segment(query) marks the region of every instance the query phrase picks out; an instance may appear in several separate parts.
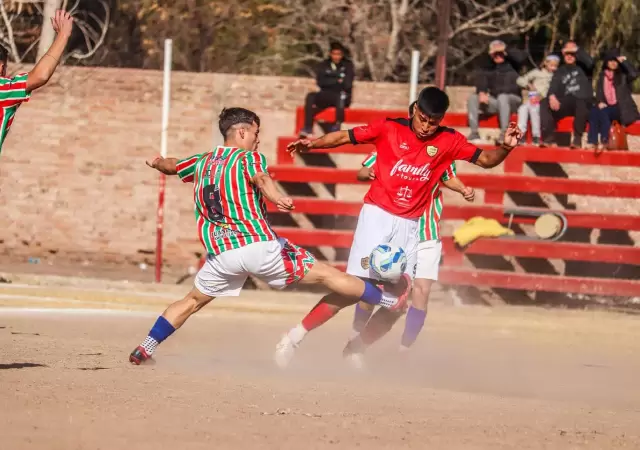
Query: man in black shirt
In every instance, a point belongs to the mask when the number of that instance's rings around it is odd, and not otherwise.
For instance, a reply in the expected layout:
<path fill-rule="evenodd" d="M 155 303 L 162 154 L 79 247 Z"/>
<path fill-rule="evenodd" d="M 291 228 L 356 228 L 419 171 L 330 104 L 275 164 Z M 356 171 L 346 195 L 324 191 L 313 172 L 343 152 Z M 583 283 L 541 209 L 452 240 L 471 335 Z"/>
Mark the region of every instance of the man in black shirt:
<path fill-rule="evenodd" d="M 564 63 L 553 75 L 547 97 L 541 103 L 541 118 L 543 145 L 550 145 L 554 144 L 554 135 L 557 122 L 561 117 L 575 116 L 574 123 L 573 138 L 571 144 L 571 148 L 580 148 L 589 110 L 593 97 L 593 92 L 591 84 L 591 78 L 594 66 L 593 59 L 573 41 L 569 41 L 563 47 L 562 52 Z"/>
<path fill-rule="evenodd" d="M 480 140 L 478 131 L 480 115 L 498 115 L 501 133 L 498 141 L 501 142 L 510 121 L 510 117 L 522 102 L 521 90 L 516 81 L 519 76 L 518 72 L 526 58 L 526 53 L 516 49 L 511 49 L 507 52 L 506 45 L 503 41 L 495 40 L 489 44 L 489 59 L 485 68 L 477 73 L 476 93 L 469 97 L 467 106 L 469 126 L 471 132 L 468 138 L 469 141 L 476 142 Z"/>
<path fill-rule="evenodd" d="M 354 68 L 352 62 L 345 58 L 344 47 L 339 43 L 332 43 L 329 58 L 319 63 L 316 69 L 316 81 L 320 91 L 307 94 L 305 104 L 305 122 L 304 127 L 299 133 L 301 137 L 312 136 L 314 116 L 323 110 L 330 107 L 336 107 L 336 129 L 344 120 L 344 108 L 351 104 L 351 96 L 354 77 Z"/>

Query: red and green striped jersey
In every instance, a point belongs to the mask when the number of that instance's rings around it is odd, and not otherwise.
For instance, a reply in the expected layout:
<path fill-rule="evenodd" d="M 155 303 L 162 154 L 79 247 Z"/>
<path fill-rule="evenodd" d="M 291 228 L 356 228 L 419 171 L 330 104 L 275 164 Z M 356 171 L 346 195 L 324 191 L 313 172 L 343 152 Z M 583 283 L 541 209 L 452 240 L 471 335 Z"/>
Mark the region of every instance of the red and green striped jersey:
<path fill-rule="evenodd" d="M 0 153 L 4 142 L 12 124 L 18 108 L 22 103 L 29 100 L 31 94 L 26 90 L 28 73 L 23 73 L 11 78 L 4 78 L 0 77 L 0 109 L 1 113 L 0 118 Z"/>
<path fill-rule="evenodd" d="M 443 206 L 443 195 L 440 189 L 440 184 L 436 183 L 433 188 L 428 197 L 429 201 L 424 213 L 419 220 L 419 237 L 420 241 L 436 240 L 440 239 L 440 218 L 442 214 Z M 456 166 L 454 161 L 449 168 L 444 172 L 440 180 L 442 183 L 456 177 Z M 367 156 L 362 164 L 365 167 L 372 167 L 376 161 L 376 153 L 374 152 Z"/>
<path fill-rule="evenodd" d="M 178 161 L 177 166 L 178 176 L 185 182 L 194 182 L 195 215 L 200 239 L 208 253 L 217 254 L 256 242 L 273 240 L 278 238 L 267 221 L 266 208 L 262 194 L 250 180 L 259 172 L 268 173 L 266 159 L 261 153 L 230 147 L 218 147 L 212 152 L 196 155 Z"/>

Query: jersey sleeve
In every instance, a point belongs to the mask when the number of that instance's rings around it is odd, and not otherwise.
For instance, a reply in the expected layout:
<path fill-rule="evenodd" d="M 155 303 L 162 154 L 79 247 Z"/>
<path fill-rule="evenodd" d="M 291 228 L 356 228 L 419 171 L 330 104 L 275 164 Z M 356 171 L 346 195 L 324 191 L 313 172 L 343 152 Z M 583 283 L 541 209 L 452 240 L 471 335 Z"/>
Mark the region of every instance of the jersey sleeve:
<path fill-rule="evenodd" d="M 454 161 L 448 169 L 444 172 L 441 178 L 441 181 L 444 182 L 448 181 L 453 178 L 457 177 L 456 170 L 456 165 Z"/>
<path fill-rule="evenodd" d="M 178 177 L 185 183 L 189 183 L 194 182 L 195 176 L 195 170 L 196 164 L 199 159 L 202 155 L 198 154 L 179 160 L 176 165 L 177 173 Z"/>
<path fill-rule="evenodd" d="M 370 123 L 366 125 L 353 128 L 349 130 L 349 137 L 352 144 L 374 143 L 385 130 L 385 119 L 381 119 Z"/>
<path fill-rule="evenodd" d="M 452 157 L 452 161 L 460 160 L 475 163 L 482 152 L 477 146 L 467 141 L 467 140 L 460 132 L 455 132 L 454 137 Z"/>
<path fill-rule="evenodd" d="M 261 173 L 268 173 L 268 169 L 266 157 L 262 154 L 258 152 L 248 152 L 245 157 L 244 162 L 243 160 L 245 172 L 249 178 L 253 178 L 256 174 Z"/>
<path fill-rule="evenodd" d="M 375 164 L 377 158 L 377 154 L 376 152 L 372 152 L 363 160 L 362 165 L 364 167 L 370 168 L 371 167 Z"/>
<path fill-rule="evenodd" d="M 12 78 L 0 78 L 0 103 L 5 104 L 9 103 L 13 104 L 17 104 L 28 101 L 31 94 L 27 90 L 27 83 L 28 73 L 21 73 Z"/>

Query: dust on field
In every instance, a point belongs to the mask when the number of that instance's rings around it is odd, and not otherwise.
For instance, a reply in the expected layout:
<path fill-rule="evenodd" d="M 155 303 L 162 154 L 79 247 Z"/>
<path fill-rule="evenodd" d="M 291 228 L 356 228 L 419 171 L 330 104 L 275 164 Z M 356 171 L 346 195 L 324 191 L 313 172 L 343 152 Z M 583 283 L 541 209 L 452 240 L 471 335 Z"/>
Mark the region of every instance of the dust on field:
<path fill-rule="evenodd" d="M 261 449 L 388 448 L 496 449 L 640 448 L 640 388 L 640 333 L 636 317 L 599 312 L 565 311 L 524 308 L 432 307 L 426 329 L 410 355 L 395 353 L 401 326 L 369 353 L 365 372 L 351 371 L 342 361 L 341 352 L 349 333 L 350 311 L 310 335 L 299 350 L 289 371 L 277 371 L 270 358 L 281 334 L 297 322 L 318 297 L 313 295 L 248 292 L 238 299 L 229 299 L 210 305 L 158 349 L 156 365 L 131 368 L 126 361 L 129 351 L 143 339 L 154 319 L 166 304 L 184 293 L 184 288 L 105 285 L 86 287 L 62 282 L 40 287 L 20 284 L 0 286 L 0 433 L 4 449 L 144 449 L 257 448 Z"/>

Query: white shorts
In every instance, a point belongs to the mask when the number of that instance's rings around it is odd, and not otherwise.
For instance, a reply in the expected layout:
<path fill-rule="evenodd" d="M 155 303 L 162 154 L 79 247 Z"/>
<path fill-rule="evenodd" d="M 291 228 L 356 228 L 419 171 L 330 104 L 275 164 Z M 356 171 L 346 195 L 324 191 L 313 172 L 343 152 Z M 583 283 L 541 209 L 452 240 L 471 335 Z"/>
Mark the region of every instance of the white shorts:
<path fill-rule="evenodd" d="M 437 282 L 442 252 L 442 242 L 439 240 L 420 241 L 417 248 L 417 264 L 415 278 L 433 280 Z"/>
<path fill-rule="evenodd" d="M 369 258 L 372 251 L 378 244 L 391 244 L 402 248 L 407 256 L 407 267 L 406 272 L 413 278 L 415 277 L 418 239 L 418 219 L 409 219 L 396 216 L 374 205 L 364 204 L 360 212 L 348 260 L 347 273 L 355 276 L 376 279 L 380 278 L 369 268 Z"/>
<path fill-rule="evenodd" d="M 257 242 L 216 255 L 212 254 L 207 255 L 206 261 L 195 277 L 195 287 L 202 293 L 211 297 L 238 296 L 248 276 L 253 275 L 265 282 L 272 288 L 281 289 L 303 278 L 313 266 L 315 262 L 313 255 L 304 249 L 293 244 L 282 237 L 276 240 Z"/>

